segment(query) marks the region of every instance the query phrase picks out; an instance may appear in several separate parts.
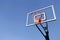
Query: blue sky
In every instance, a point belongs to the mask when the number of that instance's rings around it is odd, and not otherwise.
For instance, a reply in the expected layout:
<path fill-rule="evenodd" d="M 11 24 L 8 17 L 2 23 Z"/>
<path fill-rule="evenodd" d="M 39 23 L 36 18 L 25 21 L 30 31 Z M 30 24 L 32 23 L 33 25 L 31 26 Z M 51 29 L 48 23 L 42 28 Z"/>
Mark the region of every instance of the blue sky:
<path fill-rule="evenodd" d="M 37 28 L 33 26 L 34 27 L 26 27 L 26 23 L 25 25 L 26 21 L 26 17 L 28 12 L 41 8 L 46 6 L 51 5 L 53 4 L 55 7 L 55 8 L 57 19 L 56 21 L 49 23 L 49 32 L 50 40 L 60 40 L 60 26 L 59 28 L 60 24 L 59 26 L 60 22 L 60 17 L 59 19 L 60 15 L 60 10 L 59 12 L 60 8 L 60 1 L 58 0 L 0 0 L 0 40 L 44 40 L 44 38 L 41 33 L 37 30 Z"/>

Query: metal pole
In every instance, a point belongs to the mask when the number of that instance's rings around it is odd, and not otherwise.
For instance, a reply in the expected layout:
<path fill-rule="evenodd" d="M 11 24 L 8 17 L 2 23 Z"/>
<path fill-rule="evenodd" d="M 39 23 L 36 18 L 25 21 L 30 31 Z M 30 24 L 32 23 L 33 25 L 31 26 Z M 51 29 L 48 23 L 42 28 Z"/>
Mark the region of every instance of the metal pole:
<path fill-rule="evenodd" d="M 48 27 L 48 23 L 46 22 L 47 31 L 45 32 L 46 34 L 45 39 L 48 40 L 49 40 L 49 34 Z"/>
<path fill-rule="evenodd" d="M 37 28 L 41 33 L 45 38 L 45 36 L 38 26 L 36 25 Z"/>
<path fill-rule="evenodd" d="M 49 40 L 49 34 L 47 30 L 45 38 L 47 40 Z"/>
<path fill-rule="evenodd" d="M 44 36 L 45 40 L 49 40 L 49 34 L 48 27 L 48 23 L 46 21 L 46 31 L 42 24 L 40 24 L 41 26 L 44 30 L 46 34 L 45 36 L 44 34 L 38 26 L 36 23 L 36 26 L 39 31 L 40 31 L 43 36 Z"/>

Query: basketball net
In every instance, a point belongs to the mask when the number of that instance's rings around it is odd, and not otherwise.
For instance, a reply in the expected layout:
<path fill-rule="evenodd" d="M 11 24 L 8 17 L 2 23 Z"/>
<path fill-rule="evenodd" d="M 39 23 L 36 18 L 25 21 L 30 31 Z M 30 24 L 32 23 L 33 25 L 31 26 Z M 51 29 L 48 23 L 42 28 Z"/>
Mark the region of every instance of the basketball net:
<path fill-rule="evenodd" d="M 41 17 L 39 18 L 35 18 L 34 16 L 34 22 L 37 23 L 42 23 L 42 18 Z"/>

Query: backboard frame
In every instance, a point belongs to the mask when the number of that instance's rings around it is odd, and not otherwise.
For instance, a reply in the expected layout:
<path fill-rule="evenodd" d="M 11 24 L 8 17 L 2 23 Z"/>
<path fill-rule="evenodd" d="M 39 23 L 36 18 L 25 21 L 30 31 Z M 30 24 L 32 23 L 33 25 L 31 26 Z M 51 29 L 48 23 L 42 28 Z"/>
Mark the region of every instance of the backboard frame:
<path fill-rule="evenodd" d="M 27 14 L 26 26 L 30 26 L 35 25 L 35 23 L 29 24 L 28 23 L 28 18 L 29 14 L 31 14 L 37 11 L 45 9 L 51 7 L 53 12 L 53 17 L 55 18 L 47 20 L 46 20 L 41 23 L 50 22 L 56 20 L 56 16 L 54 8 L 54 5 L 51 5 L 46 7 L 33 11 L 28 13 Z"/>

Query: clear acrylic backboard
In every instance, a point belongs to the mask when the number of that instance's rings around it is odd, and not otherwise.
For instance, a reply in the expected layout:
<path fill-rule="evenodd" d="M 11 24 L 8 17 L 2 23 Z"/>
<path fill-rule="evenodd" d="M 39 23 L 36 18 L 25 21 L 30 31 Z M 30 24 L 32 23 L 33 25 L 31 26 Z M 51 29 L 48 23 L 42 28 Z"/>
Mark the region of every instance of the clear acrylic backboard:
<path fill-rule="evenodd" d="M 39 23 L 35 23 L 34 21 L 34 17 L 38 17 L 42 17 L 42 22 L 40 23 L 50 22 L 56 20 L 56 16 L 54 8 L 54 5 L 50 5 L 50 6 L 45 7 L 31 12 L 27 13 L 26 26 L 31 26 L 36 24 L 40 24 Z M 43 16 L 41 16 L 41 15 L 42 15 Z"/>

